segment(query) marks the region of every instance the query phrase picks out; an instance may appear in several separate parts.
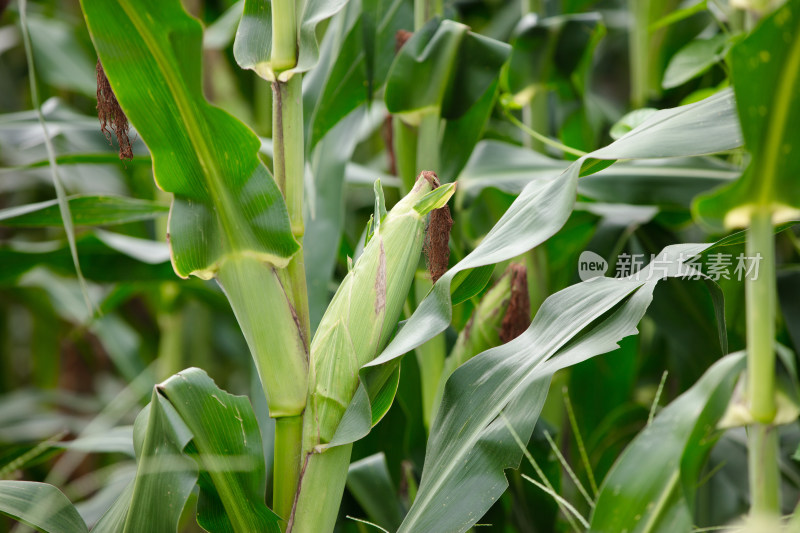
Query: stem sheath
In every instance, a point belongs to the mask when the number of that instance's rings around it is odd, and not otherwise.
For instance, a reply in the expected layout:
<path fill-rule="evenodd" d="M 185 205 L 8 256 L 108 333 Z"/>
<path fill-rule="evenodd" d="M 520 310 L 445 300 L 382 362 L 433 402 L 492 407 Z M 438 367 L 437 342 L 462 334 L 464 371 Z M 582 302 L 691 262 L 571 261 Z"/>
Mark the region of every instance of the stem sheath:
<path fill-rule="evenodd" d="M 417 156 L 417 148 L 418 140 L 417 129 L 404 123 L 400 118 L 395 116 L 392 120 L 394 149 L 396 160 L 397 172 L 403 183 L 403 193 L 408 193 L 413 187 L 416 178 Z"/>
<path fill-rule="evenodd" d="M 414 5 L 414 27 L 416 32 L 423 27 L 429 20 L 438 15 L 442 15 L 444 10 L 443 7 L 443 0 L 415 0 Z"/>
<path fill-rule="evenodd" d="M 304 149 L 302 93 L 302 77 L 298 73 L 286 82 L 273 82 L 273 132 L 274 154 L 274 178 L 284 195 L 289 214 L 292 230 L 295 237 L 302 237 L 304 232 L 303 211 L 304 175 Z"/>
<path fill-rule="evenodd" d="M 778 515 L 780 511 L 780 491 L 778 461 L 778 433 L 776 427 L 762 424 L 758 424 L 748 428 L 748 458 L 749 478 L 751 497 L 751 515 Z"/>
<path fill-rule="evenodd" d="M 352 448 L 352 443 L 329 449 L 321 453 L 307 453 L 303 460 L 300 487 L 312 487 L 312 489 L 299 491 L 293 512 L 286 533 L 329 533 L 335 530 L 336 520 L 345 486 Z"/>
<path fill-rule="evenodd" d="M 439 158 L 441 124 L 440 111 L 438 110 L 425 114 L 422 118 L 418 128 L 417 151 L 417 167 L 415 176 L 424 171 L 440 172 L 440 156 Z"/>
<path fill-rule="evenodd" d="M 295 5 L 295 0 L 272 0 L 272 41 L 271 64 L 272 68 L 276 73 L 293 68 L 296 64 L 297 58 L 297 42 L 298 38 L 297 31 L 297 9 Z"/>
<path fill-rule="evenodd" d="M 296 489 L 300 478 L 301 468 L 303 415 L 276 418 L 276 423 L 274 447 L 273 470 L 274 483 L 273 492 L 273 509 L 276 514 L 288 521 L 290 517 L 294 501 Z"/>
<path fill-rule="evenodd" d="M 649 33 L 651 0 L 628 0 L 629 11 L 632 15 L 629 31 L 629 52 L 631 87 L 631 103 L 634 110 L 643 107 L 647 104 L 650 75 L 649 55 L 650 31 Z"/>
<path fill-rule="evenodd" d="M 748 385 L 748 397 L 751 412 L 756 421 L 765 424 L 771 423 L 774 418 L 776 410 L 775 397 L 775 355 L 774 350 L 776 290 L 775 281 L 774 237 L 771 219 L 771 215 L 768 211 L 753 215 L 747 235 L 747 256 L 753 261 L 758 261 L 758 274 L 745 280 L 746 300 L 748 367 L 749 378 Z"/>

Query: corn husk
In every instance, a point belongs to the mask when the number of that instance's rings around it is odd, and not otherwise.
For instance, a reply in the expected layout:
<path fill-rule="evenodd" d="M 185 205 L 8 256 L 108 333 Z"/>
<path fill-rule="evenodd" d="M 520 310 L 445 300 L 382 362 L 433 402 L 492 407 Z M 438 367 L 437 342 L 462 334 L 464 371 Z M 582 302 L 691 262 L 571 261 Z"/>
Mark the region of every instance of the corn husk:
<path fill-rule="evenodd" d="M 388 341 L 395 328 L 418 266 L 425 236 L 426 217 L 429 212 L 445 204 L 454 191 L 453 184 L 436 189 L 435 175 L 420 176 L 411 192 L 386 213 L 379 183 L 376 183 L 376 206 L 364 251 L 342 282 L 320 323 L 311 345 L 309 371 L 309 392 L 305 415 L 304 436 L 306 450 L 330 441 L 358 385 L 358 369 L 378 355 Z"/>

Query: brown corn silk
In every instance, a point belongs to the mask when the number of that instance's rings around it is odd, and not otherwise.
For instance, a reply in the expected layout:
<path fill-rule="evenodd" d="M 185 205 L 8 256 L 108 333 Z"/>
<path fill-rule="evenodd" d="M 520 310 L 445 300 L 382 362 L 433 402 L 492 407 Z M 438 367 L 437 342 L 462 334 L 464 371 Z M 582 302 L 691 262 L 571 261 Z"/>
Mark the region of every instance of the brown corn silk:
<path fill-rule="evenodd" d="M 500 339 L 503 343 L 507 343 L 520 335 L 527 329 L 531 322 L 530 296 L 529 298 L 526 267 L 522 264 L 512 263 L 509 267 L 511 274 L 511 292 L 509 304 L 501 325 Z"/>
<path fill-rule="evenodd" d="M 101 130 L 111 145 L 112 142 L 111 132 L 116 136 L 120 159 L 130 161 L 133 157 L 131 142 L 129 136 L 129 125 L 127 117 L 121 108 L 106 76 L 100 60 L 96 64 L 97 87 L 97 104 L 98 116 L 101 126 Z"/>
<path fill-rule="evenodd" d="M 441 208 L 433 210 L 430 214 L 430 219 L 427 230 L 424 248 L 427 264 L 432 283 L 436 283 L 439 278 L 448 270 L 450 253 L 449 244 L 450 234 L 453 224 L 449 206 L 445 205 Z M 436 173 L 426 171 L 421 174 L 431 184 L 432 190 L 440 186 Z"/>
<path fill-rule="evenodd" d="M 413 33 L 406 30 L 401 29 L 396 32 L 395 37 L 395 51 L 398 52 L 411 37 L 412 37 Z"/>

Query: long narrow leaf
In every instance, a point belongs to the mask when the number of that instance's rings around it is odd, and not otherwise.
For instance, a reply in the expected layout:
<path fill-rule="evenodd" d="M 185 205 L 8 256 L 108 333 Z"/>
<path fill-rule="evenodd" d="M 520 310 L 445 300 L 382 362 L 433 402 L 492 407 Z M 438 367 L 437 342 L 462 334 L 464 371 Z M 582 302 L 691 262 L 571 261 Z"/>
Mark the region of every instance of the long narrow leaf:
<path fill-rule="evenodd" d="M 309 75 L 318 85 L 312 98 L 306 98 L 309 94 L 308 87 L 304 90 L 308 111 L 307 137 L 311 149 L 342 119 L 363 104 L 369 103 L 383 84 L 395 54 L 395 35 L 398 30 L 409 28 L 413 25 L 413 16 L 410 4 L 403 0 L 351 0 L 346 8 L 331 22 L 322 45 L 332 44 L 335 48 L 329 65 L 324 69 L 322 56 L 319 66 Z"/>
<path fill-rule="evenodd" d="M 200 487 L 196 521 L 207 531 L 225 533 L 248 533 L 252 531 L 280 533 L 279 519 L 265 504 L 266 475 L 261 436 L 251 405 L 246 397 L 232 395 L 220 389 L 202 370 L 190 367 L 155 387 L 150 404 L 138 415 L 134 428 L 134 441 L 138 462 L 136 477 L 98 523 L 97 531 L 106 533 L 153 531 L 174 532 L 189 496 L 196 485 Z"/>
<path fill-rule="evenodd" d="M 721 434 L 715 427 L 725 412 L 739 374 L 744 367 L 744 351 L 727 356 L 714 364 L 694 386 L 664 409 L 655 419 L 628 447 L 609 473 L 602 485 L 592 517 L 590 532 L 601 532 L 622 530 L 656 532 L 689 531 L 694 523 L 692 512 L 699 474 L 707 456 Z"/>
<path fill-rule="evenodd" d="M 87 533 L 88 529 L 73 505 L 60 490 L 51 485 L 36 482 L 0 480 L 0 514 L 4 514 L 46 533 Z"/>
<path fill-rule="evenodd" d="M 153 158 L 155 178 L 161 188 L 174 194 L 169 226 L 173 265 L 178 275 L 210 278 L 226 258 L 247 255 L 283 267 L 299 248 L 291 233 L 287 212 L 281 193 L 258 157 L 260 142 L 256 135 L 236 119 L 205 101 L 201 85 L 201 53 L 202 29 L 200 23 L 185 12 L 179 0 L 114 1 L 82 0 L 82 5 L 90 33 L 107 75 L 121 106 L 149 148 Z"/>
<path fill-rule="evenodd" d="M 503 470 L 518 467 L 522 453 L 512 435 L 498 418 L 502 412 L 521 439 L 529 439 L 548 391 L 550 376 L 559 369 L 615 349 L 622 338 L 637 333 L 636 327 L 650 304 L 656 284 L 665 277 L 680 275 L 681 257 L 693 257 L 709 245 L 680 245 L 666 248 L 648 268 L 629 278 L 598 278 L 572 286 L 553 295 L 544 302 L 528 330 L 513 341 L 480 354 L 458 369 L 448 381 L 439 412 L 433 425 L 418 495 L 399 532 L 429 531 L 434 524 L 447 524 L 442 533 L 463 532 L 473 525 L 502 493 L 508 485 Z M 519 402 L 520 398 L 534 398 L 538 401 Z"/>
<path fill-rule="evenodd" d="M 243 396 L 235 396 L 219 389 L 203 370 L 192 368 L 181 372 L 158 386 L 174 406 L 193 435 L 193 443 L 197 451 L 195 457 L 203 473 L 200 478 L 200 498 L 198 504 L 198 521 L 207 531 L 264 532 L 279 532 L 278 517 L 265 505 L 266 471 L 259 428 L 249 400 Z"/>
<path fill-rule="evenodd" d="M 156 218 L 167 214 L 169 207 L 160 203 L 130 198 L 111 196 L 81 196 L 68 197 L 68 201 L 72 218 L 74 225 L 91 226 L 120 224 Z M 25 226 L 29 227 L 60 226 L 62 222 L 57 199 L 33 204 L 29 204 L 0 210 L 0 226 Z"/>
<path fill-rule="evenodd" d="M 154 389 L 150 404 L 138 415 L 134 428 L 134 441 L 138 462 L 137 472 L 123 529 L 123 533 L 133 533 L 143 531 L 176 531 L 181 514 L 189 496 L 197 481 L 198 465 L 182 452 L 193 436 L 171 404 Z"/>

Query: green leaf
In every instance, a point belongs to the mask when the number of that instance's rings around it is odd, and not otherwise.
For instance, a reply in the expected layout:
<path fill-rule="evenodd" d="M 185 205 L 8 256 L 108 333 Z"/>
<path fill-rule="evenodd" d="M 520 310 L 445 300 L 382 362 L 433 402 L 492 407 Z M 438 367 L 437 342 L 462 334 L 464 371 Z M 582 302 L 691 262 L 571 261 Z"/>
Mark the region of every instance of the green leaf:
<path fill-rule="evenodd" d="M 73 196 L 68 198 L 73 223 L 77 226 L 95 226 L 121 224 L 138 221 L 153 219 L 167 214 L 169 207 L 157 202 L 122 197 L 108 196 L 90 196 Z M 62 221 L 57 199 L 33 204 L 29 204 L 0 210 L 0 226 L 34 227 L 62 226 Z"/>
<path fill-rule="evenodd" d="M 479 294 L 487 285 L 490 281 L 494 270 L 494 265 L 487 265 L 477 268 L 463 271 L 454 277 L 451 286 L 451 297 L 452 305 L 455 306 Z"/>
<path fill-rule="evenodd" d="M 156 387 L 153 391 L 150 404 L 138 415 L 134 425 L 134 445 L 137 456 L 137 472 L 125 519 L 123 533 L 146 531 L 176 531 L 184 506 L 197 481 L 198 464 L 182 452 L 191 440 L 192 434 L 171 403 L 159 393 Z"/>
<path fill-rule="evenodd" d="M 654 113 L 658 110 L 657 109 L 651 108 L 640 108 L 632 111 L 626 114 L 611 127 L 609 134 L 612 139 L 616 140 L 622 137 L 637 127 Z"/>
<path fill-rule="evenodd" d="M 76 509 L 61 491 L 54 486 L 43 483 L 19 481 L 0 480 L 0 513 L 8 516 L 46 533 L 88 533 L 88 529 Z"/>
<path fill-rule="evenodd" d="M 75 165 L 87 163 L 92 164 L 108 163 L 109 164 L 118 164 L 120 160 L 117 152 L 99 152 L 97 153 L 87 153 L 61 154 L 56 157 L 56 162 L 59 166 L 68 165 Z M 16 166 L 0 169 L 0 175 L 12 171 L 34 168 L 48 167 L 50 163 L 48 159 L 42 159 L 27 163 Z M 152 161 L 149 155 L 139 156 L 135 155 L 132 160 L 126 162 L 127 165 L 145 165 L 150 166 Z M 58 129 L 69 128 L 69 124 L 58 124 Z M 46 117 L 48 125 L 57 122 Z M 93 121 L 92 128 L 96 126 Z M 77 117 L 83 117 L 76 114 Z"/>
<path fill-rule="evenodd" d="M 578 182 L 578 190 L 581 195 L 596 201 L 614 203 L 627 203 L 637 205 L 651 205 L 688 210 L 695 196 L 736 179 L 741 174 L 736 168 L 709 158 L 671 158 L 667 159 L 651 159 L 616 164 L 595 174 L 581 178 Z M 484 140 L 479 143 L 466 166 L 458 178 L 457 205 L 468 208 L 487 188 L 494 188 L 509 194 L 519 194 L 530 182 L 545 180 L 569 166 L 567 162 L 550 158 L 532 150 L 494 140 Z"/>
<path fill-rule="evenodd" d="M 441 407 L 433 424 L 418 494 L 398 533 L 431 530 L 437 524 L 448 524 L 442 532 L 464 532 L 475 523 L 508 486 L 503 469 L 518 467 L 522 453 L 506 424 L 510 425 L 525 443 L 529 439 L 548 391 L 550 378 L 557 370 L 614 350 L 622 338 L 637 333 L 636 326 L 649 306 L 656 285 L 663 278 L 680 275 L 681 258 L 699 253 L 710 245 L 678 245 L 666 248 L 645 270 L 627 278 L 597 278 L 567 288 L 553 295 L 544 302 L 529 328 L 519 337 L 504 345 L 479 354 L 456 370 L 446 384 Z"/>
<path fill-rule="evenodd" d="M 542 243 L 558 231 L 568 218 L 575 202 L 579 172 L 590 173 L 602 166 L 599 161 L 635 158 L 691 156 L 736 148 L 740 142 L 731 92 L 726 90 L 698 104 L 659 111 L 638 128 L 614 143 L 574 162 L 562 174 L 529 183 L 494 227 L 473 251 L 443 275 L 403 327 L 379 356 L 360 370 L 362 383 L 369 383 L 371 391 L 379 388 L 396 369 L 400 357 L 446 329 L 452 317 L 450 287 L 455 277 L 462 271 L 496 263 L 513 258 Z M 364 416 L 364 406 L 355 401 L 375 394 L 358 393 L 330 445 L 338 445 L 357 440 L 365 435 L 370 426 L 366 420 L 357 423 L 353 419 Z"/>
<path fill-rule="evenodd" d="M 440 170 L 436 173 L 443 184 L 454 181 L 467 162 L 475 147 L 482 137 L 495 106 L 498 92 L 499 80 L 496 80 L 486 91 L 484 95 L 463 115 L 457 119 L 447 120 L 443 129 L 440 150 Z"/>
<path fill-rule="evenodd" d="M 55 18 L 49 18 L 36 14 L 30 13 L 27 18 L 35 61 L 38 75 L 47 83 L 58 87 L 79 92 L 84 95 L 94 96 L 96 92 L 96 81 L 94 73 L 94 64 L 76 38 L 74 25 L 66 20 Z"/>
<path fill-rule="evenodd" d="M 319 86 L 310 94 L 309 90 L 304 91 L 308 118 L 307 135 L 311 149 L 337 123 L 361 105 L 372 101 L 374 95 L 383 85 L 395 55 L 395 36 L 397 30 L 413 27 L 413 15 L 410 3 L 404 0 L 350 0 L 346 9 L 337 15 L 326 32 L 322 55 L 331 54 L 330 66 L 321 58 L 319 67 L 309 74 L 309 79 Z"/>
<path fill-rule="evenodd" d="M 502 77 L 503 89 L 511 94 L 515 103 L 521 106 L 530 103 L 536 92 L 554 84 L 557 80 L 568 80 L 578 69 L 584 54 L 593 48 L 595 31 L 603 27 L 601 16 L 596 13 L 588 13 L 544 18 L 531 14 L 524 16 L 515 29 L 511 42 L 512 50 L 511 57 Z"/>
<path fill-rule="evenodd" d="M 771 212 L 775 224 L 796 219 L 800 213 L 800 159 L 796 155 L 800 150 L 800 136 L 796 127 L 800 120 L 800 99 L 796 98 L 800 80 L 800 0 L 791 0 L 764 20 L 747 38 L 734 46 L 731 53 L 734 87 L 739 115 L 746 146 L 752 157 L 750 164 L 740 180 L 698 198 L 694 206 L 695 213 L 701 222 L 716 231 L 747 226 L 754 212 Z"/>
<path fill-rule="evenodd" d="M 107 431 L 81 436 L 70 441 L 53 443 L 54 447 L 80 451 L 88 453 L 120 453 L 128 455 L 132 457 L 135 455 L 133 445 L 133 426 L 119 426 Z"/>
<path fill-rule="evenodd" d="M 698 0 L 692 5 L 675 10 L 666 15 L 649 26 L 649 31 L 653 32 L 684 20 L 694 15 L 707 9 L 707 0 Z"/>
<path fill-rule="evenodd" d="M 244 8 L 244 0 L 238 0 L 212 23 L 208 25 L 204 33 L 203 42 L 203 48 L 207 50 L 223 50 L 228 47 L 234 39 Z"/>
<path fill-rule="evenodd" d="M 128 281 L 167 281 L 175 279 L 173 270 L 169 262 L 169 249 L 165 243 L 136 238 L 100 230 L 78 236 L 76 244 L 79 255 L 86 261 L 83 269 L 86 279 L 103 282 Z M 42 265 L 67 275 L 74 275 L 74 269 L 68 244 L 64 241 L 34 243 L 10 243 L 0 248 L 0 263 L 3 267 L 0 271 L 0 284 L 13 283 L 23 274 L 38 266 Z"/>
<path fill-rule="evenodd" d="M 471 32 L 467 26 L 450 20 L 434 19 L 413 35 L 400 50 L 388 74 L 384 98 L 390 113 L 399 114 L 409 123 L 417 124 L 421 114 L 441 109 L 441 117 L 448 119 L 457 119 L 466 113 L 486 92 L 498 76 L 501 67 L 509 55 L 510 47 L 506 44 Z"/>
<path fill-rule="evenodd" d="M 134 485 L 134 481 L 131 481 L 123 490 L 122 492 L 110 507 L 105 512 L 97 523 L 92 529 L 92 533 L 118 533 L 124 530 L 125 521 L 133 493 Z"/>
<path fill-rule="evenodd" d="M 175 531 L 187 500 L 196 484 L 200 487 L 196 521 L 207 531 L 246 533 L 253 531 L 280 533 L 279 518 L 264 504 L 266 480 L 264 457 L 260 432 L 251 405 L 246 397 L 232 395 L 218 388 L 203 370 L 190 368 L 175 375 L 154 388 L 151 403 L 138 415 L 134 428 L 134 444 L 138 461 L 136 478 L 98 523 L 101 531 L 116 532 L 124 522 L 124 532 L 157 531 Z"/>
<path fill-rule="evenodd" d="M 513 194 L 518 194 L 531 182 L 544 182 L 563 172 L 570 166 L 569 162 L 551 158 L 532 150 L 500 141 L 487 139 L 478 143 L 464 168 L 457 179 L 459 185 L 456 195 L 456 206 L 467 207 L 484 190 L 489 187 Z"/>
<path fill-rule="evenodd" d="M 208 531 L 263 532 L 279 532 L 278 517 L 265 505 L 266 471 L 260 431 L 248 397 L 232 395 L 218 388 L 203 370 L 190 368 L 159 384 L 159 389 L 169 400 L 193 435 L 193 444 L 196 449 L 194 456 L 203 472 L 200 478 L 200 499 L 198 503 L 198 523 Z"/>
<path fill-rule="evenodd" d="M 83 0 L 82 5 L 90 33 L 107 75 L 122 108 L 149 148 L 153 158 L 155 178 L 161 188 L 174 194 L 169 226 L 169 232 L 175 270 L 181 276 L 195 275 L 205 279 L 210 278 L 226 258 L 247 255 L 282 268 L 299 248 L 291 233 L 287 211 L 281 194 L 258 155 L 260 141 L 248 128 L 226 113 L 210 105 L 203 96 L 201 82 L 201 24 L 184 11 L 179 0 L 159 0 L 107 2 L 103 0 Z"/>
<path fill-rule="evenodd" d="M 662 83 L 662 87 L 666 89 L 677 87 L 705 73 L 714 65 L 723 59 L 730 39 L 726 34 L 719 34 L 707 39 L 699 39 L 692 41 L 679 50 L 671 59 L 666 69 Z"/>
<path fill-rule="evenodd" d="M 743 351 L 727 356 L 715 363 L 696 384 L 660 412 L 653 422 L 638 435 L 614 465 L 601 486 L 592 518 L 590 532 L 627 531 L 668 532 L 690 530 L 695 523 L 692 512 L 699 475 L 708 455 L 722 433 L 715 428 L 726 410 L 739 374 L 744 369 L 745 359 Z"/>
<path fill-rule="evenodd" d="M 712 154 L 740 147 L 743 141 L 735 106 L 736 102 L 730 90 L 724 90 L 698 103 L 658 111 L 645 120 L 632 131 L 611 144 L 588 155 L 587 160 L 580 172 L 585 176 L 588 170 L 593 170 L 597 162 L 592 159 L 606 160 L 622 159 L 613 155 L 618 152 L 624 152 L 627 159 L 648 159 Z"/>
<path fill-rule="evenodd" d="M 396 530 L 402 521 L 402 512 L 394 486 L 389 472 L 385 454 L 381 452 L 352 463 L 349 467 L 346 486 L 359 504 L 366 513 L 369 520 L 389 530 Z"/>
<path fill-rule="evenodd" d="M 269 81 L 274 81 L 276 77 L 271 65 L 272 41 L 272 8 L 270 0 L 245 0 L 244 10 L 234 42 L 234 57 L 241 68 L 254 70 L 261 77 Z M 298 55 L 296 67 L 280 72 L 279 79 L 286 82 L 293 74 L 306 72 L 313 69 L 319 59 L 319 45 L 317 39 L 317 27 L 345 7 L 348 0 L 296 0 L 299 17 Z"/>

